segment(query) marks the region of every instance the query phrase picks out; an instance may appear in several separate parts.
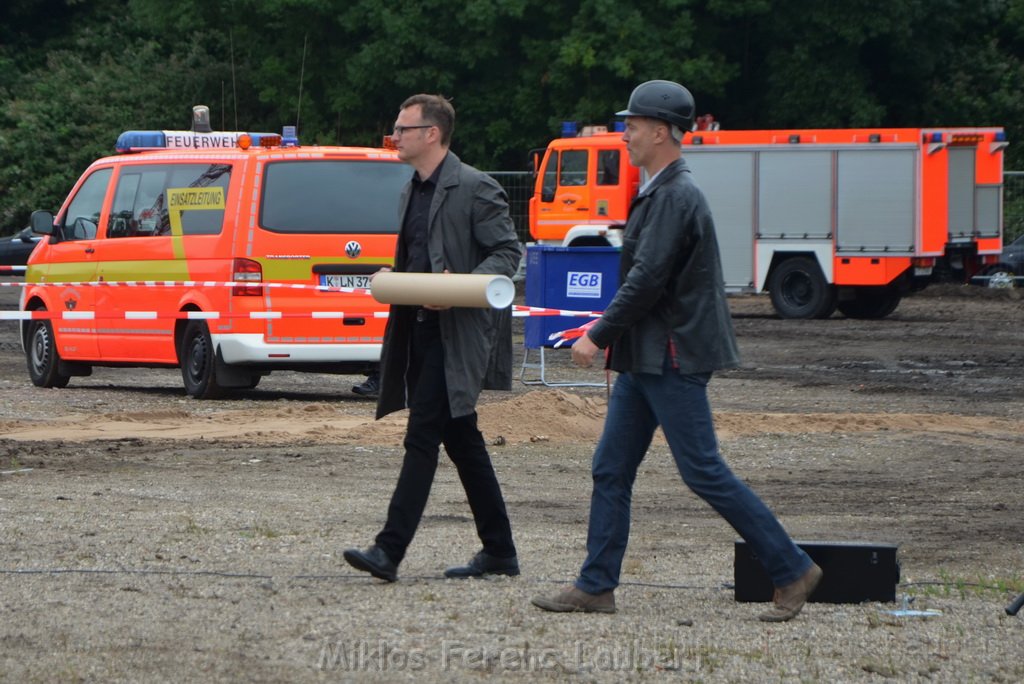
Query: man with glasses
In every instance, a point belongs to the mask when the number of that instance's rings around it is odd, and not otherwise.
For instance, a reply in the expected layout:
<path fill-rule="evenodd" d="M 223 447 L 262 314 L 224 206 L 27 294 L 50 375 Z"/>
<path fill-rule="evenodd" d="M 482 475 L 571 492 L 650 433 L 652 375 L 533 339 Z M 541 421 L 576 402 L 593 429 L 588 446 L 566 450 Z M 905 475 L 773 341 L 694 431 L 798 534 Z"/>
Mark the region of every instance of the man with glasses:
<path fill-rule="evenodd" d="M 386 523 L 369 549 L 345 549 L 344 558 L 353 567 L 389 582 L 397 580 L 397 570 L 414 535 L 426 505 L 436 468 L 441 443 L 458 470 L 483 548 L 466 565 L 445 569 L 446 577 L 461 578 L 492 574 L 519 575 L 519 568 L 506 507 L 483 437 L 477 426 L 476 402 L 482 389 L 511 389 L 512 367 L 511 311 L 435 306 L 392 306 L 382 348 L 380 389 L 376 418 L 409 407 L 403 466 L 388 509 Z M 409 97 L 401 106 L 392 137 L 400 159 L 411 165 L 415 172 L 400 201 L 402 225 L 396 249 L 395 270 L 424 273 L 486 273 L 513 276 L 522 255 L 503 188 L 489 176 L 463 163 L 449 149 L 456 114 L 451 104 L 441 96 L 422 94 Z"/>

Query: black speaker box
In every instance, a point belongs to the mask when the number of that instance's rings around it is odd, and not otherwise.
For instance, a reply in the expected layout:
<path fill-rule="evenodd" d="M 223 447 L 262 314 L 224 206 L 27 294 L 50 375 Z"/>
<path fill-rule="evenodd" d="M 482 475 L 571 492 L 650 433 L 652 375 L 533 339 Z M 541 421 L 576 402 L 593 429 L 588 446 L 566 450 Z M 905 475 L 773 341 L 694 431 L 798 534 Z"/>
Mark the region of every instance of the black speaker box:
<path fill-rule="evenodd" d="M 796 541 L 799 545 L 823 571 L 823 577 L 819 585 L 809 598 L 809 602 L 834 603 L 858 603 L 867 601 L 894 602 L 900 574 L 896 545 L 867 543 Z M 770 579 L 757 557 L 745 542 L 738 540 L 735 544 L 734 577 L 735 585 L 735 600 L 739 602 L 770 602 L 774 589 Z"/>

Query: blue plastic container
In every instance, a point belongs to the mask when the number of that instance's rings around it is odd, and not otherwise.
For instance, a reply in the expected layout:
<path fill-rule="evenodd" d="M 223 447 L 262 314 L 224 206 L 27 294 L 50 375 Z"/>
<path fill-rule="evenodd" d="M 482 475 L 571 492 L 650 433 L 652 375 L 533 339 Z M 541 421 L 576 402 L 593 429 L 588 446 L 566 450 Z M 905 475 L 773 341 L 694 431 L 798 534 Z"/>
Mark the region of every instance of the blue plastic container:
<path fill-rule="evenodd" d="M 617 290 L 620 258 L 620 249 L 612 247 L 559 247 L 538 245 L 527 247 L 525 303 L 529 306 L 578 311 L 603 311 Z M 547 339 L 552 333 L 581 326 L 590 318 L 566 316 L 536 316 L 526 318 L 524 341 L 527 348 L 551 347 L 555 344 Z"/>

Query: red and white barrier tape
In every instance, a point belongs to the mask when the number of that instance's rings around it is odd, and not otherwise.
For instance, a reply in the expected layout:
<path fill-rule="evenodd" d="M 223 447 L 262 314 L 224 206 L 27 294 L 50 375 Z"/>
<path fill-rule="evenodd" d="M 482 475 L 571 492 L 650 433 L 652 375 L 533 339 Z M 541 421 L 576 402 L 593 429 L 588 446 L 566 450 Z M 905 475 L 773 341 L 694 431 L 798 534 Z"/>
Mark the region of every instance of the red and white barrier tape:
<path fill-rule="evenodd" d="M 258 311 L 246 313 L 224 313 L 216 311 L 189 311 L 167 312 L 145 311 L 127 311 L 120 314 L 99 314 L 93 311 L 66 311 L 54 312 L 43 310 L 33 311 L 0 311 L 0 320 L 159 320 L 164 319 L 191 320 L 240 319 L 278 319 L 311 318 L 315 319 L 388 318 L 388 311 L 347 313 L 339 311 L 326 311 L 303 313 L 290 313 L 275 311 Z"/>
<path fill-rule="evenodd" d="M 216 311 L 183 311 L 169 312 L 147 311 L 128 311 L 121 313 L 100 314 L 94 311 L 55 311 L 38 310 L 34 311 L 0 311 L 0 320 L 151 320 L 164 319 L 187 320 L 236 319 L 288 319 L 305 318 L 322 319 L 387 318 L 389 314 L 385 311 L 361 312 L 324 311 L 303 312 L 257 311 L 246 313 L 224 313 Z M 601 316 L 601 312 L 589 311 L 579 311 L 520 306 L 512 306 L 514 317 L 542 317 L 549 316 L 584 317 L 596 318 Z"/>
<path fill-rule="evenodd" d="M 553 332 L 548 337 L 548 342 L 554 342 L 553 348 L 558 348 L 566 345 L 571 346 L 579 338 L 586 334 L 598 321 L 594 318 L 576 328 Z"/>
<path fill-rule="evenodd" d="M 596 311 L 587 311 L 556 309 L 528 306 L 522 306 L 516 305 L 512 307 L 513 311 L 513 317 L 538 317 L 551 316 L 600 318 L 604 312 Z"/>
<path fill-rule="evenodd" d="M 65 311 L 59 312 L 37 311 L 0 311 L 0 320 L 60 319 L 69 320 L 124 319 L 201 319 L 251 318 L 256 319 L 305 318 L 339 319 L 366 317 L 368 313 L 348 313 L 337 311 L 318 311 L 303 313 L 288 313 L 272 311 L 263 311 L 238 314 L 227 314 L 219 312 L 167 312 L 145 311 L 124 312 L 119 314 L 99 314 L 87 311 Z M 15 282 L 0 282 L 0 287 L 22 287 L 29 285 L 52 287 L 141 288 L 154 287 L 161 288 L 228 287 L 263 287 L 273 289 L 303 290 L 371 296 L 370 290 L 363 288 L 352 288 L 293 283 L 263 282 L 258 283 L 207 281 L 153 281 L 91 281 L 35 283 Z M 517 305 L 513 307 L 513 317 L 534 317 L 555 316 L 596 318 L 603 314 L 598 311 L 581 311 Z M 387 312 L 371 312 L 374 318 L 387 318 Z"/>
<path fill-rule="evenodd" d="M 313 290 L 322 292 L 343 293 L 370 295 L 370 290 L 363 288 L 337 287 L 296 283 L 262 282 L 254 282 L 236 281 L 230 282 L 208 281 L 86 281 L 56 282 L 0 282 L 0 287 L 21 287 L 32 286 L 55 287 L 140 288 L 152 287 L 183 288 L 203 287 L 207 288 L 220 287 L 261 287 L 274 289 Z"/>

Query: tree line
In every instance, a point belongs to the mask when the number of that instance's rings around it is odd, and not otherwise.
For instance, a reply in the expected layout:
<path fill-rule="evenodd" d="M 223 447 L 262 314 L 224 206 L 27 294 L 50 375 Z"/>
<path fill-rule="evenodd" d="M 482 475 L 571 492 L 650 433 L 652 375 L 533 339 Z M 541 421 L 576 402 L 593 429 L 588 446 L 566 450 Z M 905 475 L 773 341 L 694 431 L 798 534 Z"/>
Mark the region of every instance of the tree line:
<path fill-rule="evenodd" d="M 453 148 L 466 161 L 491 170 L 524 170 L 530 149 L 542 146 L 559 131 L 561 120 L 608 124 L 638 82 L 653 78 L 675 79 L 692 89 L 701 114 L 710 113 L 727 128 L 1002 125 L 1008 132 L 1007 168 L 1022 168 L 1024 151 L 1014 144 L 1024 131 L 1024 0 L 897 0 L 883 5 L 865 0 L 826 3 L 815 0 L 587 0 L 561 3 L 537 0 L 175 0 L 5 0 L 0 15 L 0 232 L 24 226 L 33 208 L 56 209 L 80 173 L 95 158 L 110 154 L 121 130 L 189 128 L 192 104 L 209 104 L 215 129 L 279 131 L 283 124 L 297 124 L 302 143 L 378 145 L 390 130 L 400 101 L 413 92 L 438 92 L 451 97 L 459 118 Z"/>

